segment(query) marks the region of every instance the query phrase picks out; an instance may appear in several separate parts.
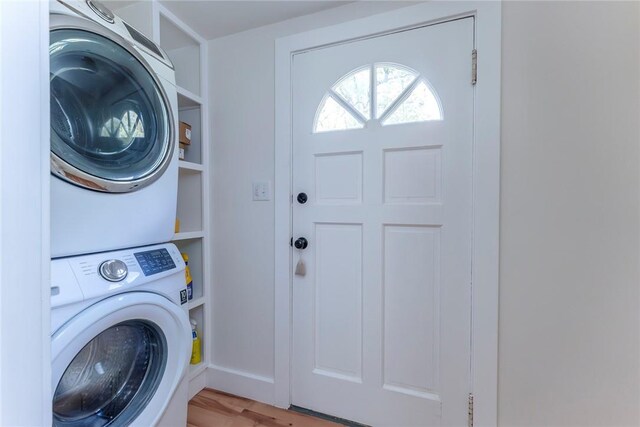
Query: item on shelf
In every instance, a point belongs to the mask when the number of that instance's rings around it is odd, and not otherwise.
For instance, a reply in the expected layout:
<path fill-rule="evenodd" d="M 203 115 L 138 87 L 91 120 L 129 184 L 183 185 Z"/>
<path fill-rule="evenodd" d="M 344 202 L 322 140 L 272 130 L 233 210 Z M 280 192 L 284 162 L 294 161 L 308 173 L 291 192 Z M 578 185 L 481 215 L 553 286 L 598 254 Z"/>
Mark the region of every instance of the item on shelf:
<path fill-rule="evenodd" d="M 182 254 L 181 252 L 182 257 L 185 262 L 185 274 L 188 300 L 192 300 L 193 298 L 193 282 L 190 270 L 188 260 L 189 262 L 189 258 L 188 254 L 183 252 Z"/>
<path fill-rule="evenodd" d="M 174 233 L 179 233 L 180 231 L 180 221 L 177 217 L 175 220 Z"/>
<path fill-rule="evenodd" d="M 179 147 L 178 154 L 179 160 L 185 160 L 185 149 L 186 145 L 182 143 L 179 143 Z"/>
<path fill-rule="evenodd" d="M 192 128 L 190 124 L 180 121 L 179 124 L 179 143 L 187 145 L 191 145 L 191 130 Z"/>
<path fill-rule="evenodd" d="M 195 366 L 201 362 L 201 340 L 198 335 L 197 330 L 197 323 L 194 319 L 190 319 L 191 326 L 192 330 L 192 353 L 190 363 Z"/>

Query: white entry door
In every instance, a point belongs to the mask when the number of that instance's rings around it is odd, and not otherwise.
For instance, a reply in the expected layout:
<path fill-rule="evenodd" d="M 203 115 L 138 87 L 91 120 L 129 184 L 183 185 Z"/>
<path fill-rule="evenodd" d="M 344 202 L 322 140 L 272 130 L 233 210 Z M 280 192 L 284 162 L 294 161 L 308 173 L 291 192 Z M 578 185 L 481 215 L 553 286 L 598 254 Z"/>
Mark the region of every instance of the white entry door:
<path fill-rule="evenodd" d="M 374 426 L 404 426 L 467 425 L 470 384 L 470 351 L 473 87 L 472 83 L 473 17 L 295 54 L 293 64 L 293 241 L 302 247 L 306 238 L 307 248 L 294 250 L 294 267 L 302 260 L 293 281 L 292 404 Z"/>

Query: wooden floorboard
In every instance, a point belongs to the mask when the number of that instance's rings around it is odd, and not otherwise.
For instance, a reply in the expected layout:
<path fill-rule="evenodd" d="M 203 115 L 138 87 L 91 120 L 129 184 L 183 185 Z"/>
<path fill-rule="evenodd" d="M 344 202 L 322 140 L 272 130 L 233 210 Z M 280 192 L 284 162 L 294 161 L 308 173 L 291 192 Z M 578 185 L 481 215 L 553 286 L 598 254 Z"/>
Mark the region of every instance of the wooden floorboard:
<path fill-rule="evenodd" d="M 204 389 L 193 398 L 189 403 L 187 427 L 336 427 L 340 425 L 331 422 L 306 415 L 278 408 L 248 399 L 209 389 Z"/>

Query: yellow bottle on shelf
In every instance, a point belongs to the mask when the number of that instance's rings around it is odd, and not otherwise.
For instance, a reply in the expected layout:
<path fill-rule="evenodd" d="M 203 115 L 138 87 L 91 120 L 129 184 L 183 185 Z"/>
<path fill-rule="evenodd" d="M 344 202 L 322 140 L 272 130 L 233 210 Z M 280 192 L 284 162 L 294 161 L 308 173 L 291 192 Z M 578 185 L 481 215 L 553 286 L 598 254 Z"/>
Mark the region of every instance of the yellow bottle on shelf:
<path fill-rule="evenodd" d="M 201 340 L 198 335 L 196 327 L 197 327 L 197 323 L 194 319 L 190 319 L 192 330 L 192 353 L 190 363 L 195 366 L 201 362 Z"/>
<path fill-rule="evenodd" d="M 189 258 L 188 254 L 184 253 L 181 253 L 182 256 L 186 266 L 185 269 L 186 284 L 187 290 L 187 294 L 188 300 L 192 300 L 193 296 L 193 282 L 189 266 Z"/>

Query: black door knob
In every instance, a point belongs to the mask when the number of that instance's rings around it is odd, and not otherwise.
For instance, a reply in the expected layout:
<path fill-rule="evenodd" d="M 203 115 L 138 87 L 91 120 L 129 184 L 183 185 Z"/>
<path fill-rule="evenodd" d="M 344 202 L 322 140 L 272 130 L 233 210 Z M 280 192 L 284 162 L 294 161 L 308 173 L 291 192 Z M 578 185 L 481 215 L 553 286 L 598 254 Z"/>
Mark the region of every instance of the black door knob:
<path fill-rule="evenodd" d="M 307 194 L 303 192 L 302 192 L 297 195 L 297 200 L 300 204 L 304 204 L 307 202 L 308 198 Z"/>
<path fill-rule="evenodd" d="M 308 242 L 306 238 L 302 237 L 299 237 L 294 243 L 295 248 L 298 249 L 302 250 L 307 248 L 308 244 Z"/>

